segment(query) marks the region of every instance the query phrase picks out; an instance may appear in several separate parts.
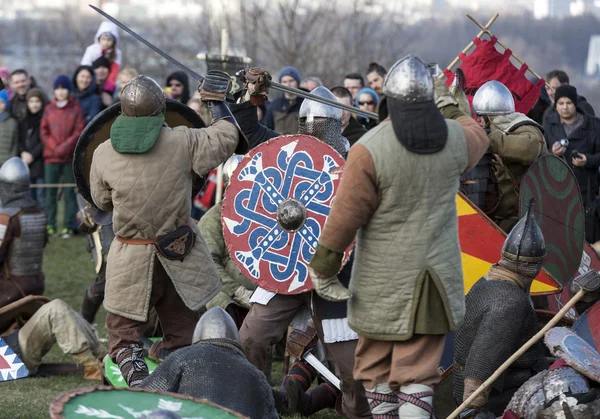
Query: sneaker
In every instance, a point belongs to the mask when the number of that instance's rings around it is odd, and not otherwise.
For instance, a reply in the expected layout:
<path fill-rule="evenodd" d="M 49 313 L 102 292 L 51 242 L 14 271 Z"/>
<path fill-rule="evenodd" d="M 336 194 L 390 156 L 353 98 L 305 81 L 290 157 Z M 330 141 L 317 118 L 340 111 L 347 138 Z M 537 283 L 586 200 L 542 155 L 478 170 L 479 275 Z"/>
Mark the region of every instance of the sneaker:
<path fill-rule="evenodd" d="M 61 232 L 61 235 L 63 239 L 66 239 L 71 237 L 73 233 L 73 231 L 65 228 L 63 228 Z"/>
<path fill-rule="evenodd" d="M 50 236 L 54 237 L 56 235 L 56 231 L 55 228 L 51 227 L 52 226 L 47 226 L 47 232 L 48 236 Z"/>

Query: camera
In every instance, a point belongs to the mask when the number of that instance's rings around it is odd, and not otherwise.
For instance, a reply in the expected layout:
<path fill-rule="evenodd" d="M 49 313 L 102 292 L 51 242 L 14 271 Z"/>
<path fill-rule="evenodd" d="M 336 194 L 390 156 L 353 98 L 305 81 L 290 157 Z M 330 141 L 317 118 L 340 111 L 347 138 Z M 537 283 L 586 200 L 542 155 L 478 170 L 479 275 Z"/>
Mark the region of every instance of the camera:
<path fill-rule="evenodd" d="M 561 146 L 566 147 L 569 145 L 569 140 L 567 139 L 561 139 L 559 142 Z"/>

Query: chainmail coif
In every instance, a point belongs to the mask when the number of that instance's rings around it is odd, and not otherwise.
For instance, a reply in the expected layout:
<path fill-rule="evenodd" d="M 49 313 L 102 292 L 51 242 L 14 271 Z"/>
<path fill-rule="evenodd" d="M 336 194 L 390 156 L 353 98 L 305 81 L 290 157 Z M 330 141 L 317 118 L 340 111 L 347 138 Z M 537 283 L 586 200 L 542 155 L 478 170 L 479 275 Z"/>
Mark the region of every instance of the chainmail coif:
<path fill-rule="evenodd" d="M 143 381 L 140 387 L 157 390 L 173 392 L 208 400 L 221 406 L 255 419 L 278 419 L 271 388 L 268 383 L 264 374 L 251 364 L 245 357 L 238 343 L 225 339 L 208 339 L 178 350 L 169 355 L 156 369 L 150 376 Z"/>
<path fill-rule="evenodd" d="M 310 135 L 315 137 L 332 147 L 346 159 L 350 145 L 348 140 L 341 135 L 341 128 L 342 124 L 340 120 L 329 118 L 316 118 L 308 123 L 307 118 L 299 118 L 298 129 L 298 134 Z"/>
<path fill-rule="evenodd" d="M 507 359 L 537 332 L 537 318 L 529 294 L 512 282 L 501 280 L 488 280 L 484 277 L 477 281 L 466 296 L 466 311 L 464 321 L 456 333 L 454 344 L 453 395 L 456 402 L 463 403 L 464 378 L 476 379 L 482 382 L 489 378 Z M 516 390 L 533 375 L 543 369 L 540 343 L 531 348 L 513 363 L 494 383 L 485 408 L 500 416 Z"/>

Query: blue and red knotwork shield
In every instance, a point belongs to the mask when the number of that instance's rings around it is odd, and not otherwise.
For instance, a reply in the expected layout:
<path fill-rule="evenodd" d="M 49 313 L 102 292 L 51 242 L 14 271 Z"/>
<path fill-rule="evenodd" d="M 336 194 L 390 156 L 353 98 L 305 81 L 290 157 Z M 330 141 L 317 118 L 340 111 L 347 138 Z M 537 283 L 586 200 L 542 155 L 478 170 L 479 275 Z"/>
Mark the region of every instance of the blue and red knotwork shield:
<path fill-rule="evenodd" d="M 600 381 L 600 355 L 594 347 L 570 328 L 562 327 L 556 327 L 549 330 L 545 336 L 545 343 L 553 355 L 562 359 L 578 372 L 595 381 Z"/>
<path fill-rule="evenodd" d="M 333 148 L 313 137 L 304 135 L 289 135 L 274 138 L 251 150 L 242 160 L 232 175 L 225 193 L 222 211 L 222 219 L 224 239 L 231 258 L 245 276 L 264 289 L 281 294 L 295 294 L 309 291 L 313 288 L 308 273 L 308 265 L 315 252 L 321 232 L 329 213 L 340 180 L 344 159 Z M 345 264 L 352 250 L 348 248 L 344 258 Z"/>

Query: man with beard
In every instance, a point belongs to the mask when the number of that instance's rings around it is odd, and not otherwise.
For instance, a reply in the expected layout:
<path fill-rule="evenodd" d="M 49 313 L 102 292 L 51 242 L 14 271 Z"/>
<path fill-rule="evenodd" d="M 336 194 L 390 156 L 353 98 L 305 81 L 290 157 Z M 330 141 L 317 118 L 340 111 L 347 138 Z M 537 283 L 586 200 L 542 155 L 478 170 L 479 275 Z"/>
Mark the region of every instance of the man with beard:
<path fill-rule="evenodd" d="M 519 190 L 521 179 L 531 164 L 535 162 L 537 158 L 548 154 L 542 127 L 524 114 L 515 111 L 514 101 L 510 90 L 500 82 L 494 80 L 486 83 L 479 88 L 473 99 L 473 111 L 479 118 L 484 128 L 489 129 L 490 149 L 493 154 L 492 164 L 500 191 L 500 199 L 495 210 L 490 216 L 506 233 L 510 232 L 518 220 L 519 204 Z"/>
<path fill-rule="evenodd" d="M 17 69 L 12 72 L 9 81 L 10 87 L 14 95 L 11 99 L 11 115 L 20 123 L 27 117 L 27 99 L 26 97 L 27 93 L 32 86 L 32 81 L 26 70 L 22 69 Z M 45 97 L 44 103 L 49 103 L 47 96 Z"/>
<path fill-rule="evenodd" d="M 310 275 L 317 294 L 331 301 L 348 301 L 348 324 L 359 336 L 355 355 L 354 378 L 363 383 L 374 419 L 402 417 L 429 418 L 433 416 L 432 387 L 440 381 L 438 369 L 447 333 L 456 330 L 464 315 L 464 289 L 458 233 L 456 201 L 460 175 L 477 163 L 490 144 L 485 133 L 470 116 L 460 110 L 445 84 L 434 80 L 426 64 L 411 53 L 394 64 L 384 81 L 383 92 L 387 97 L 389 117 L 362 137 L 351 149 L 331 211 L 321 234 L 316 252 L 310 263 Z M 355 259 L 349 289 L 337 279 L 344 252 L 357 237 Z"/>
<path fill-rule="evenodd" d="M 326 343 L 327 350 L 335 360 L 338 376 L 342 382 L 342 412 L 350 418 L 372 418 L 361 384 L 352 378 L 352 370 L 354 363 L 353 353 L 356 347 L 356 335 L 348 326 L 346 320 L 346 303 L 334 303 L 325 301 L 311 293 L 288 295 L 271 293 L 259 287 L 255 292 L 265 297 L 260 299 L 250 300 L 253 304 L 240 329 L 241 343 L 248 358 L 258 369 L 264 369 L 270 347 L 281 340 L 294 317 L 300 312 L 314 307 L 314 323 L 322 341 Z M 298 134 L 311 135 L 331 146 L 345 158 L 348 152 L 350 145 L 347 139 L 341 135 L 342 127 L 342 110 L 310 100 L 304 100 L 299 110 L 298 127 Z M 326 407 L 334 405 L 339 393 L 334 387 L 326 383 L 305 394 L 316 374 L 312 369 L 296 362 L 283 384 L 288 396 L 288 408 L 291 413 L 299 413 L 309 415 Z M 232 111 L 253 147 L 280 134 L 259 124 L 254 103 L 257 103 L 266 96 L 264 81 L 270 76 L 261 69 L 249 69 L 246 75 L 248 93 L 243 103 L 232 105 Z M 310 93 L 333 100 L 337 99 L 326 87 L 320 86 Z M 352 266 L 351 262 L 345 266 L 342 276 L 348 284 Z M 339 332 L 334 337 L 331 332 L 335 329 Z M 314 304 L 310 303 L 314 297 Z"/>
<path fill-rule="evenodd" d="M 224 102 L 231 83 L 229 76 L 220 72 L 209 72 L 202 85 L 201 97 L 211 105 L 213 123 L 209 128 L 193 129 L 182 126 L 173 129 L 164 126 L 165 98 L 161 88 L 153 79 L 142 75 L 135 77 L 123 89 L 121 105 L 122 113 L 112 125 L 110 138 L 95 149 L 90 172 L 90 190 L 92 199 L 100 210 L 113 212 L 113 228 L 116 237 L 110 248 L 107 263 L 104 306 L 108 312 L 106 320 L 110 358 L 118 365 L 129 387 L 137 387 L 149 373 L 143 355 L 141 336 L 150 308 L 155 307 L 164 332 L 163 347 L 167 351 L 190 345 L 198 317 L 198 311 L 220 291 L 221 282 L 204 240 L 190 216 L 190 200 L 194 173 L 202 176 L 223 162 L 236 151 L 244 154 L 247 150 L 247 143 L 239 133 L 237 124 Z"/>
<path fill-rule="evenodd" d="M 179 350 L 168 356 L 149 377 L 144 380 L 140 387 L 155 390 L 173 392 L 207 400 L 253 419 L 278 419 L 271 388 L 264 375 L 246 359 L 240 343 L 239 333 L 233 319 L 220 307 L 212 307 L 201 317 L 195 328 L 191 346 Z"/>
<path fill-rule="evenodd" d="M 189 80 L 188 76 L 185 72 L 181 71 L 176 71 L 169 75 L 166 81 L 167 87 L 171 89 L 171 99 L 187 104 L 190 98 L 189 84 Z"/>
<path fill-rule="evenodd" d="M 45 287 L 42 269 L 43 251 L 47 240 L 46 233 L 46 215 L 31 195 L 30 188 L 30 174 L 27 166 L 19 157 L 13 157 L 4 163 L 0 169 L 0 200 L 2 207 L 0 211 L 0 262 L 3 266 L 0 275 L 0 307 L 4 306 L 30 294 L 42 295 Z"/>
<path fill-rule="evenodd" d="M 454 344 L 453 393 L 455 401 L 458 406 L 485 382 L 511 355 L 537 333 L 537 319 L 529 292 L 531 284 L 540 271 L 546 254 L 544 238 L 533 213 L 532 202 L 526 215 L 518 222 L 505 240 L 500 261 L 492 266 L 487 274 L 475 283 L 466 296 L 465 320 L 456 333 Z M 501 415 L 515 392 L 531 377 L 542 370 L 540 343 L 532 347 L 513 363 L 506 372 L 468 406 L 462 417 L 474 417 L 483 410 L 491 411 L 496 416 Z"/>

